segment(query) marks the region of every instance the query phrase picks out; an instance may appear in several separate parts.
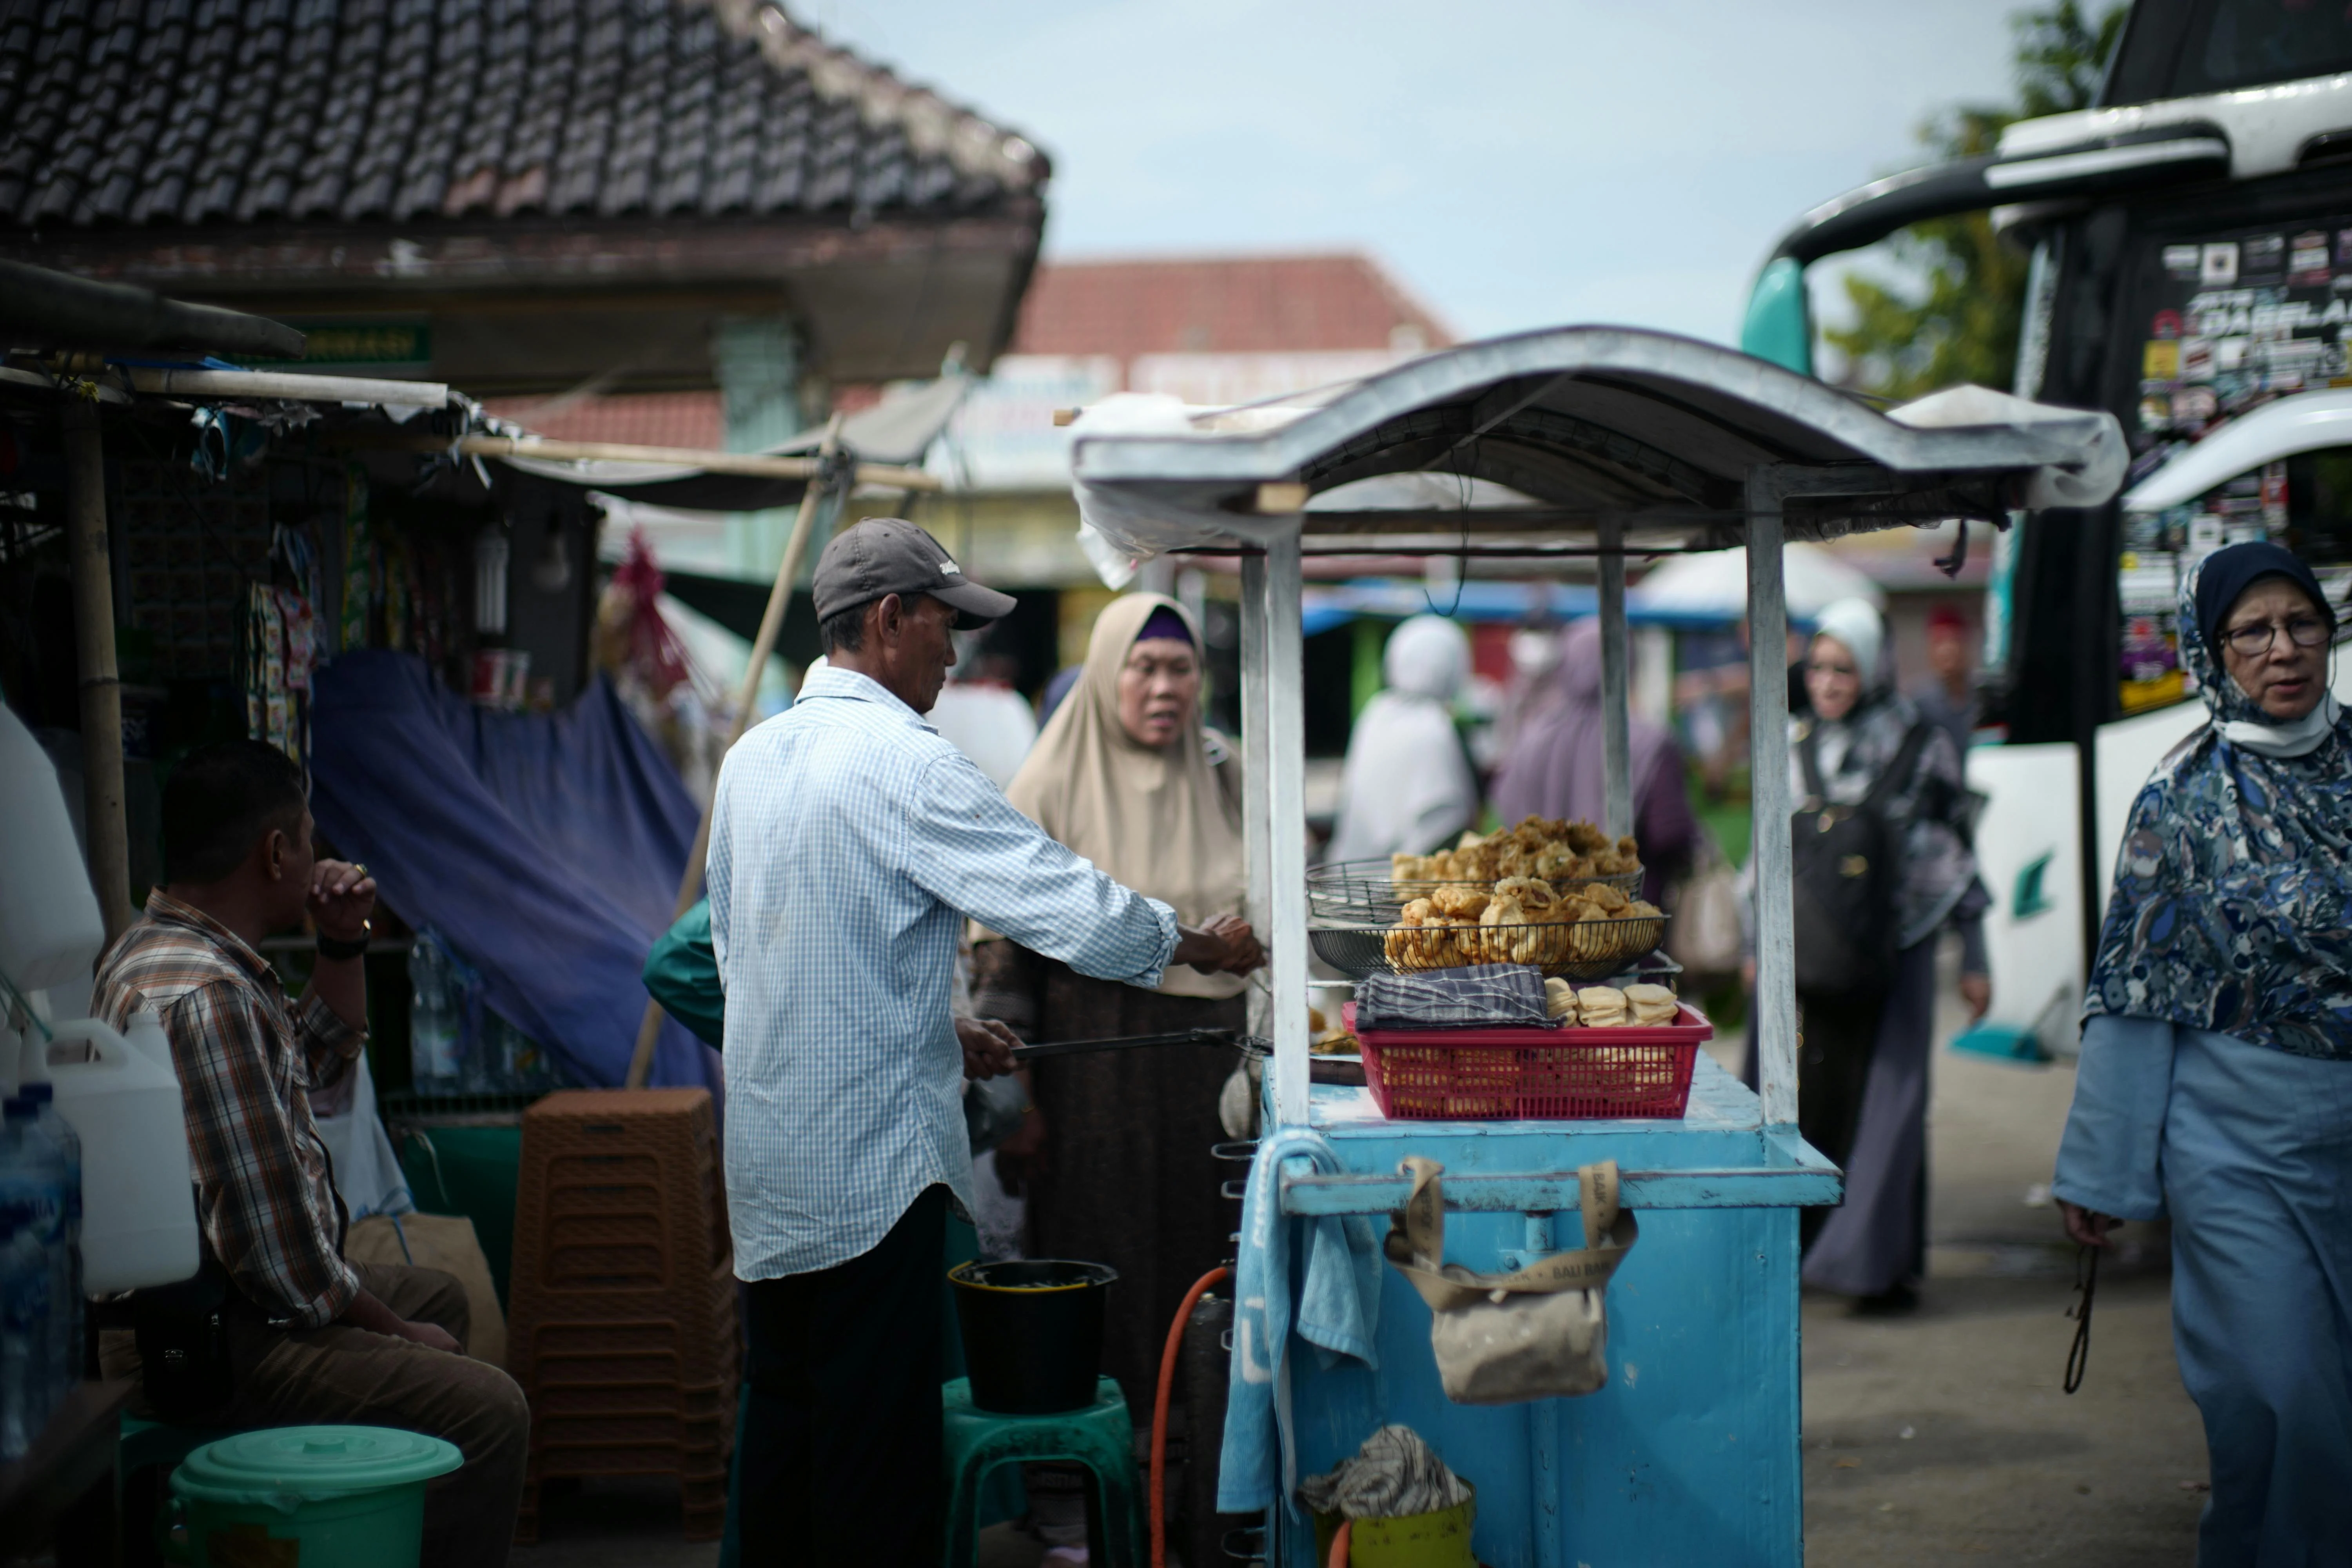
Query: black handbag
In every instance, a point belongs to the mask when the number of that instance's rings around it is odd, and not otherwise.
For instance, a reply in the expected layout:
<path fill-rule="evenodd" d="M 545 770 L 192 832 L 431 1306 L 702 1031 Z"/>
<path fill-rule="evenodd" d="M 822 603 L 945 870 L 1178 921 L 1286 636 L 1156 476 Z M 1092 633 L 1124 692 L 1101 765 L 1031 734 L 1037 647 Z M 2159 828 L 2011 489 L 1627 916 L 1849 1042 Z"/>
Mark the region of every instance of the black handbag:
<path fill-rule="evenodd" d="M 143 1392 L 160 1416 L 175 1423 L 194 1423 L 226 1405 L 236 1392 L 236 1378 L 231 1357 L 230 1317 L 243 1306 L 242 1298 L 207 1241 L 201 1246 L 200 1268 L 193 1278 L 174 1284 L 140 1289 L 129 1298 Z"/>
<path fill-rule="evenodd" d="M 1901 837 L 1885 816 L 1884 804 L 1908 779 L 1928 738 L 1928 725 L 1920 721 L 1909 730 L 1895 757 L 1860 801 L 1849 805 L 1831 802 L 1822 781 L 1814 725 L 1805 726 L 1797 746 L 1808 798 L 1792 816 L 1792 895 L 1796 989 L 1801 995 L 1843 1000 L 1879 995 L 1891 988 L 1896 952 L 1895 899 L 1900 879 Z"/>

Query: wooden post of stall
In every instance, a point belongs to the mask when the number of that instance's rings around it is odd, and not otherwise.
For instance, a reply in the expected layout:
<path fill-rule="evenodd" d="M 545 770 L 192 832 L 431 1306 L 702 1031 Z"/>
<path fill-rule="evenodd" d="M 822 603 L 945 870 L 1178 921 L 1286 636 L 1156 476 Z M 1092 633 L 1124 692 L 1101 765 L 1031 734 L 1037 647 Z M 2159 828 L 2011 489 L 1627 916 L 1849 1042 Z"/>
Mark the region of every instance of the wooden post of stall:
<path fill-rule="evenodd" d="M 804 491 L 751 650 L 721 757 L 745 732 L 767 663 L 776 642 L 824 488 L 821 479 L 813 476 Z M 715 797 L 705 808 L 680 880 L 672 915 L 673 924 L 694 905 L 703 883 Z M 664 1012 L 658 1002 L 648 998 L 625 1083 L 629 1089 L 644 1088 L 650 1072 Z M 820 458 L 831 458 L 837 452 L 842 417 L 837 412 L 828 424 L 820 449 Z"/>
<path fill-rule="evenodd" d="M 75 615 L 85 804 L 85 835 L 89 871 L 110 942 L 131 923 L 120 679 L 116 658 L 114 608 L 99 413 L 93 402 L 75 399 L 65 404 L 60 418 L 68 467 L 68 529 Z"/>
<path fill-rule="evenodd" d="M 1754 993 L 1762 1119 L 1767 1127 L 1793 1126 L 1798 1120 L 1796 999 L 1794 986 L 1791 817 L 1788 724 L 1787 619 L 1782 553 L 1785 531 L 1782 491 L 1769 466 L 1758 466 L 1747 480 L 1746 541 L 1749 635 L 1751 802 L 1757 929 L 1757 973 Z"/>

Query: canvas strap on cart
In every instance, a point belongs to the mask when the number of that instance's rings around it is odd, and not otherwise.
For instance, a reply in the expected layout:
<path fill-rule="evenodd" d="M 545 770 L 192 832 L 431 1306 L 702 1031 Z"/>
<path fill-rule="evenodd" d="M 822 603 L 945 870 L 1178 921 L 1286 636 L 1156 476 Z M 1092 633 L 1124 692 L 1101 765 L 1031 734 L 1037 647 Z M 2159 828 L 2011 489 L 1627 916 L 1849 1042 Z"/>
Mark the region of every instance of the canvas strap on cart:
<path fill-rule="evenodd" d="M 1579 1198 L 1584 1232 L 1584 1248 L 1556 1253 L 1507 1275 L 1485 1274 L 1444 1262 L 1444 1205 L 1440 1163 L 1411 1155 L 1400 1163 L 1414 1183 L 1404 1209 L 1393 1215 L 1384 1247 L 1387 1258 L 1414 1287 L 1433 1310 L 1432 1345 L 1445 1394 L 1456 1404 L 1497 1405 L 1589 1394 L 1607 1383 L 1605 1286 L 1639 1236 L 1635 1215 L 1619 1205 L 1619 1172 L 1614 1160 L 1588 1164 L 1578 1170 Z"/>

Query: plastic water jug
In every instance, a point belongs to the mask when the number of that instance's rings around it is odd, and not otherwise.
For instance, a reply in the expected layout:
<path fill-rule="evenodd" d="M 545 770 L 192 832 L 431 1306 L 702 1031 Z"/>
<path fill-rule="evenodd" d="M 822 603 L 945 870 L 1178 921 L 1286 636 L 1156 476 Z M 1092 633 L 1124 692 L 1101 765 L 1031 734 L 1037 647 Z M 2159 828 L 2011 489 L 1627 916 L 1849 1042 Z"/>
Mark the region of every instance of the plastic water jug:
<path fill-rule="evenodd" d="M 21 990 L 39 991 L 78 975 L 86 977 L 105 940 L 102 921 L 53 764 L 29 730 L 5 706 L 0 706 L 0 800 L 8 804 L 0 813 L 0 972 Z"/>
<path fill-rule="evenodd" d="M 155 1014 L 144 1009 L 131 1020 L 131 1040 L 95 1018 L 58 1024 L 46 1054 L 46 1076 L 54 1085 L 56 1109 L 81 1140 L 83 1173 L 81 1244 L 85 1289 L 95 1294 L 176 1282 L 194 1276 L 199 1265 L 198 1233 L 184 1106 L 165 1034 Z M 36 1077 L 43 1063 L 27 1063 L 26 1078 Z"/>

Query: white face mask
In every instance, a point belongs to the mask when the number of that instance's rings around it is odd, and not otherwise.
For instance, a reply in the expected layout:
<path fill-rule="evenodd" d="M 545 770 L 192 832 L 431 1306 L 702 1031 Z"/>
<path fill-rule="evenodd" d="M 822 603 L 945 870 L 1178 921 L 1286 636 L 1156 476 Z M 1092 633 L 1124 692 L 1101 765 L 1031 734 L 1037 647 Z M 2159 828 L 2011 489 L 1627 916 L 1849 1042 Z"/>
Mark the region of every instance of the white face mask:
<path fill-rule="evenodd" d="M 1509 658 L 1515 670 L 1526 676 L 1539 676 L 1558 667 L 1561 657 L 1557 633 L 1533 629 L 1518 629 L 1511 634 L 1508 645 Z"/>

